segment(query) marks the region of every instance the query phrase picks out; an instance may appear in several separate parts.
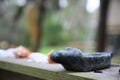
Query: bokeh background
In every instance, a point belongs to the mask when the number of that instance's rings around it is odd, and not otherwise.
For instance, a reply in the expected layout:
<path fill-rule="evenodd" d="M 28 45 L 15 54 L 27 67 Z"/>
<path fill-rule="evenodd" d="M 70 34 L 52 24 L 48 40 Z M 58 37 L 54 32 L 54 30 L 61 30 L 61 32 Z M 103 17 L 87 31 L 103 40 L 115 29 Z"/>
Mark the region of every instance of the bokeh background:
<path fill-rule="evenodd" d="M 60 49 L 62 48 L 69 47 L 73 47 L 78 48 L 85 52 L 106 51 L 113 52 L 114 54 L 113 62 L 115 62 L 120 63 L 119 57 L 120 55 L 120 9 L 119 11 L 120 5 L 120 0 L 0 0 L 0 47 L 1 49 L 5 49 L 17 47 L 17 46 L 22 45 L 26 47 L 32 51 L 36 51 L 47 54 L 50 50 Z"/>

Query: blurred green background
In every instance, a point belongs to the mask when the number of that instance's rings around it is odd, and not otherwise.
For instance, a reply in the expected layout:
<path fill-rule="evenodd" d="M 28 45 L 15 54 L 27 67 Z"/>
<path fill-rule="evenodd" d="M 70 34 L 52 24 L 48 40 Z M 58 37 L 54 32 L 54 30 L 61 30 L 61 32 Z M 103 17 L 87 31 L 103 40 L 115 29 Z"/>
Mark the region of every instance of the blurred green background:
<path fill-rule="evenodd" d="M 26 47 L 32 51 L 39 51 L 39 52 L 47 54 L 49 51 L 63 48 L 68 47 L 73 47 L 78 48 L 85 52 L 95 52 L 97 48 L 97 40 L 98 34 L 97 36 L 98 31 L 100 11 L 100 0 L 48 0 L 0 0 L 0 48 L 4 49 L 18 47 L 16 46 L 22 45 Z M 120 55 L 120 23 L 119 6 L 120 2 L 118 0 L 114 1 L 115 0 L 110 0 L 109 10 L 107 16 L 107 25 L 106 23 L 107 28 L 106 31 L 107 39 L 105 43 L 105 50 L 103 51 L 111 51 L 116 53 L 114 54 Z M 117 62 L 120 63 L 118 59 L 120 57 L 115 57 L 115 59 L 113 59 L 113 62 Z"/>

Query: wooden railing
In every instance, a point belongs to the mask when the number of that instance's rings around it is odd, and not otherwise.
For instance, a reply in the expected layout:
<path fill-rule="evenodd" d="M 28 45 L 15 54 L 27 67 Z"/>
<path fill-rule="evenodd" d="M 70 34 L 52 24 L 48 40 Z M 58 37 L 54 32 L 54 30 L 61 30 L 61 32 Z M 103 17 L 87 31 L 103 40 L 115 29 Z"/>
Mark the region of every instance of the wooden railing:
<path fill-rule="evenodd" d="M 3 58 L 5 59 L 0 59 L 0 80 L 120 80 L 120 72 L 119 74 L 120 65 L 115 65 L 110 67 L 110 68 L 102 70 L 101 71 L 100 73 L 97 73 L 93 71 L 89 72 L 74 72 L 65 70 L 62 65 L 58 64 L 43 64 L 37 63 L 29 62 L 28 63 L 26 59 L 19 59 Z"/>

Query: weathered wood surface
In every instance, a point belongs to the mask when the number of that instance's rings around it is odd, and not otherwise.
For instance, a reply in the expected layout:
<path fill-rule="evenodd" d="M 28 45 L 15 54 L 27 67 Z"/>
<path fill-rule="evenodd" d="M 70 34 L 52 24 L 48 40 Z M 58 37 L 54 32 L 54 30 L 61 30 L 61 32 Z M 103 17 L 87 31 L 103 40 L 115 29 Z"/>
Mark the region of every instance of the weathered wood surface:
<path fill-rule="evenodd" d="M 0 80 L 45 80 L 43 79 L 42 79 L 30 76 L 21 74 L 19 73 L 14 72 L 6 70 L 0 69 Z"/>
<path fill-rule="evenodd" d="M 25 59 L 19 59 L 3 58 L 5 59 L 0 59 L 0 69 L 14 72 L 20 74 L 29 76 L 42 79 L 49 80 L 120 80 L 120 72 L 119 74 L 120 65 L 116 65 L 112 66 L 111 67 L 107 69 L 102 70 L 101 69 L 102 73 L 97 73 L 90 71 L 92 72 L 74 72 L 65 70 L 62 66 L 63 65 L 57 64 L 39 64 L 41 63 L 37 64 L 39 63 L 27 62 L 27 60 Z M 1 71 L 0 73 L 1 75 Z"/>

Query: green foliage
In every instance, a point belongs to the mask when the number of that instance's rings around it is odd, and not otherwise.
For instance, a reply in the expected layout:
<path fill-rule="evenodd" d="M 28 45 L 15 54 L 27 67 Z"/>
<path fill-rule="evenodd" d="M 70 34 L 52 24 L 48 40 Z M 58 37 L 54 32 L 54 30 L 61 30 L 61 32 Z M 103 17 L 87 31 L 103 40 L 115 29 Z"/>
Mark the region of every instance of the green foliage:
<path fill-rule="evenodd" d="M 21 32 L 19 36 L 20 41 L 18 40 L 20 45 L 25 45 L 23 46 L 30 47 L 31 46 L 30 39 L 30 34 L 29 36 L 28 31 L 27 33 L 25 29 L 23 32 L 22 30 L 22 34 Z"/>
<path fill-rule="evenodd" d="M 1 20 L 0 21 L 0 37 L 3 38 L 3 36 L 6 36 L 4 35 L 7 29 L 5 21 Z"/>
<path fill-rule="evenodd" d="M 43 38 L 43 43 L 46 45 L 56 45 L 60 44 L 64 42 L 64 38 L 62 34 L 63 30 L 62 24 L 60 23 L 59 22 L 56 18 L 55 16 L 50 14 L 49 16 L 48 14 L 46 21 L 45 20 L 44 30 L 43 35 L 44 33 Z"/>
<path fill-rule="evenodd" d="M 79 32 L 79 39 L 80 41 L 84 41 L 88 40 L 89 29 L 85 27 L 81 27 L 80 31 Z"/>
<path fill-rule="evenodd" d="M 55 50 L 62 49 L 68 46 L 66 45 L 61 45 L 57 46 L 42 46 L 39 50 L 39 52 L 46 54 L 48 54 L 51 50 Z"/>
<path fill-rule="evenodd" d="M 19 21 L 18 28 L 19 32 L 18 30 L 19 33 L 18 36 L 19 34 L 18 39 L 20 40 L 17 40 L 18 44 L 23 45 L 27 47 L 30 47 L 31 45 L 30 39 L 31 41 L 30 37 L 31 39 L 31 37 L 28 31 L 28 27 L 27 18 L 27 14 L 25 12 L 25 15 L 24 13 Z"/>

